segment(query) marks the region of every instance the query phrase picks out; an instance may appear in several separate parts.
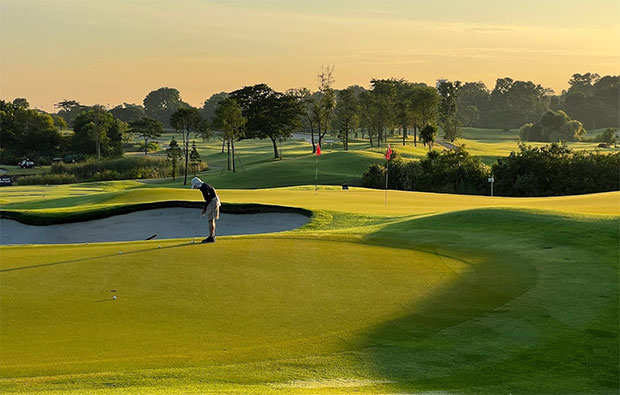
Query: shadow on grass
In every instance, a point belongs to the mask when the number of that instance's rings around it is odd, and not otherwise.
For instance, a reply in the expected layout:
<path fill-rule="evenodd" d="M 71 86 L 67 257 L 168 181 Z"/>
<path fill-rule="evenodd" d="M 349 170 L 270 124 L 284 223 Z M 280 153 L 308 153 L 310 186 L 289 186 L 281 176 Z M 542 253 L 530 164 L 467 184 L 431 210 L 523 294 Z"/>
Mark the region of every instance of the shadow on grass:
<path fill-rule="evenodd" d="M 473 270 L 465 272 L 449 285 L 408 309 L 409 313 L 368 330 L 359 339 L 361 364 L 370 370 L 370 374 L 395 392 L 454 391 L 461 393 L 565 393 L 569 392 L 610 393 L 618 389 L 618 284 L 609 278 L 605 286 L 610 296 L 604 298 L 596 297 L 601 279 L 582 284 L 593 291 L 575 292 L 570 284 L 574 270 L 562 255 L 573 249 L 583 249 L 583 257 L 593 257 L 605 252 L 596 241 L 618 242 L 617 223 L 608 220 L 592 221 L 521 211 L 496 209 L 492 210 L 475 210 L 410 220 L 390 225 L 366 237 L 364 243 L 416 249 L 467 261 Z M 576 311 L 595 310 L 590 319 L 582 326 L 558 319 L 559 301 Z M 617 252 L 604 255 L 607 260 L 578 267 L 585 277 L 603 269 L 617 274 Z M 518 298 L 536 285 L 536 289 L 524 299 Z M 614 336 L 594 336 L 603 332 Z"/>
<path fill-rule="evenodd" d="M 1 269 L 0 273 L 3 273 L 19 271 L 28 270 L 61 265 L 73 264 L 91 261 L 99 259 L 114 257 L 121 255 L 132 255 L 150 251 L 170 249 L 192 245 L 193 244 L 185 242 L 178 244 L 169 246 L 161 247 L 156 247 L 148 248 L 132 251 L 121 253 L 123 254 L 113 253 L 107 254 L 84 258 L 54 262 L 46 263 L 35 265 L 30 265 L 11 268 L 5 269 Z"/>

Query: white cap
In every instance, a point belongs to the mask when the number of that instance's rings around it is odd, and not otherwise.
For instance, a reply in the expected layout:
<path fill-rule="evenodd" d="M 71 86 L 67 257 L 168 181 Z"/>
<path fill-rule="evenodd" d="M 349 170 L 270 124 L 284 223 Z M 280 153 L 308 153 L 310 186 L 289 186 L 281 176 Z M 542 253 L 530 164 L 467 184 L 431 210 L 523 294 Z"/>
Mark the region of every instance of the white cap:
<path fill-rule="evenodd" d="M 199 189 L 203 183 L 203 182 L 200 178 L 196 177 L 194 177 L 191 182 L 192 184 L 191 189 Z"/>

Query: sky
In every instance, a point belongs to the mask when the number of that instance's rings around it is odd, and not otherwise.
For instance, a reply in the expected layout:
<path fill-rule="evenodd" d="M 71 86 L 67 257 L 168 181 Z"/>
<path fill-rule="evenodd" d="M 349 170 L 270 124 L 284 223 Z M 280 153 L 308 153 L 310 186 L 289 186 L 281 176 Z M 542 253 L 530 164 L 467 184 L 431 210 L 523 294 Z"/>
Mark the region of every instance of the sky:
<path fill-rule="evenodd" d="M 559 93 L 567 87 L 573 73 L 598 72 L 601 76 L 620 72 L 620 1 L 616 0 L 377 0 L 57 0 L 0 0 L 0 97 L 3 101 L 25 96 L 33 107 L 54 112 L 54 104 L 64 99 L 75 100 L 87 105 L 100 104 L 111 107 L 124 102 L 140 104 L 148 92 L 164 86 L 177 88 L 186 102 L 198 107 L 212 94 L 264 82 L 279 91 L 299 87 L 317 88 L 317 75 L 323 65 L 333 65 L 336 89 L 354 84 L 368 86 L 370 79 L 392 77 L 433 84 L 440 78 L 465 81 L 483 81 L 491 90 L 497 78 L 506 77 L 538 83 Z"/>

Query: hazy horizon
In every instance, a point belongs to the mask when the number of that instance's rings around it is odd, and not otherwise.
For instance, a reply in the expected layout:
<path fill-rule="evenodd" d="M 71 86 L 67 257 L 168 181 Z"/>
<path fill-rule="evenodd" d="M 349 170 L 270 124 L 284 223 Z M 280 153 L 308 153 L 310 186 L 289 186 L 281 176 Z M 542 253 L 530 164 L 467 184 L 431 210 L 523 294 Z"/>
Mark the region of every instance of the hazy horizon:
<path fill-rule="evenodd" d="M 316 91 L 316 76 L 322 65 L 334 65 L 337 89 L 356 84 L 367 86 L 371 78 L 399 78 L 432 84 L 439 78 L 466 81 L 483 81 L 491 90 L 497 78 L 506 77 L 532 81 L 558 92 L 567 88 L 570 76 L 575 73 L 617 74 L 620 69 L 620 6 L 616 0 L 594 0 L 586 4 L 572 0 L 504 2 L 481 0 L 464 3 L 452 0 L 421 2 L 386 0 L 379 3 L 367 0 L 316 0 L 307 4 L 282 0 L 229 0 L 225 2 L 212 0 L 160 1 L 30 1 L 0 0 L 0 98 L 7 100 L 25 96 L 33 107 L 55 112 L 52 104 L 70 98 L 87 105 L 100 104 L 112 107 L 124 102 L 140 104 L 148 92 L 164 86 L 177 88 L 186 102 L 198 107 L 212 94 L 262 82 L 278 90 L 304 86 Z"/>

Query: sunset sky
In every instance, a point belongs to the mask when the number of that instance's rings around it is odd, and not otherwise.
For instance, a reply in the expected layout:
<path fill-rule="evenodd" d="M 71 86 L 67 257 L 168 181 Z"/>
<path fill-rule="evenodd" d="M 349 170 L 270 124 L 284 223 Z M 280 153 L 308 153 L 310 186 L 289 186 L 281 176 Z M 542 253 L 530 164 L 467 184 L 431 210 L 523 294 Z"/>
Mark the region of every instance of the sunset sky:
<path fill-rule="evenodd" d="M 437 78 L 466 81 L 483 81 L 491 89 L 497 77 L 531 80 L 560 93 L 573 73 L 619 74 L 620 68 L 620 2 L 616 0 L 519 0 L 432 0 L 190 0 L 168 1 L 109 0 L 101 1 L 77 0 L 0 0 L 0 98 L 7 100 L 25 96 L 33 107 L 55 112 L 53 104 L 63 99 L 75 99 L 86 105 L 99 104 L 113 106 L 123 102 L 140 103 L 149 91 L 165 86 L 177 88 L 185 101 L 197 107 L 213 93 L 233 90 L 245 85 L 265 82 L 277 90 L 304 86 L 316 90 L 316 76 L 322 65 L 335 65 L 336 88 L 356 84 L 367 86 L 370 79 L 394 77 L 433 84 Z"/>

